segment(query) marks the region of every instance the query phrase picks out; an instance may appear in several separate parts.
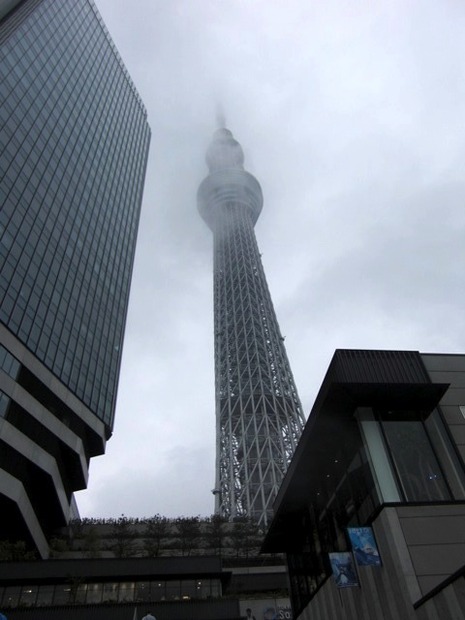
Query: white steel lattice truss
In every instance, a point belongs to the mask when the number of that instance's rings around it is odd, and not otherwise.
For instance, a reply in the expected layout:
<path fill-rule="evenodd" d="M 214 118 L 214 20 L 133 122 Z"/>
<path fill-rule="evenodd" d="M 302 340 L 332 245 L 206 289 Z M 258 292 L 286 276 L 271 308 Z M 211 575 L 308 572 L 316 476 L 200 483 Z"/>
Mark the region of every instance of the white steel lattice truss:
<path fill-rule="evenodd" d="M 217 450 L 215 511 L 228 519 L 244 515 L 266 526 L 272 514 L 272 505 L 303 428 L 304 418 L 270 296 L 254 232 L 254 224 L 261 210 L 262 200 L 260 187 L 255 179 L 242 169 L 242 151 L 228 130 L 222 129 L 217 132 L 207 155 L 211 173 L 199 188 L 199 210 L 214 233 L 214 283 Z"/>

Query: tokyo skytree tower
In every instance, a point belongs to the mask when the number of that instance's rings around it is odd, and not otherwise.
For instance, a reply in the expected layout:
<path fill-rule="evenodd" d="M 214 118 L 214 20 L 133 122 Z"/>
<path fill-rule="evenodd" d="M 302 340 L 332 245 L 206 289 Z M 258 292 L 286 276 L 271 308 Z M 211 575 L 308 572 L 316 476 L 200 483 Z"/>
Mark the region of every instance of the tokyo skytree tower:
<path fill-rule="evenodd" d="M 215 133 L 205 156 L 210 173 L 198 188 L 198 210 L 212 231 L 214 239 L 214 319 L 216 418 L 216 460 L 215 513 L 227 518 L 248 517 L 265 526 L 272 517 L 272 504 L 301 434 L 305 421 L 267 284 L 254 232 L 254 226 L 262 209 L 263 199 L 260 185 L 254 177 L 243 169 L 244 155 L 241 147 L 228 129 L 220 128 Z"/>

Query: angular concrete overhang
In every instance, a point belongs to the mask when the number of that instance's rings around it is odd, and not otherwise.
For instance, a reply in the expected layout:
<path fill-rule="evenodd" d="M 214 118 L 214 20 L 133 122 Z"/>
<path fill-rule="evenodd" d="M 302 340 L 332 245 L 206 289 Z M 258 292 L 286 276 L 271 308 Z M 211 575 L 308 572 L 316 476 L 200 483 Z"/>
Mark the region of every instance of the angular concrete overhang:
<path fill-rule="evenodd" d="M 45 560 L 49 555 L 49 549 L 47 541 L 25 489 L 21 481 L 14 477 L 0 468 L 0 487 L 2 494 L 9 498 L 17 507 L 25 523 L 29 533 L 34 542 L 41 557 Z"/>
<path fill-rule="evenodd" d="M 59 442 L 62 453 L 68 464 L 67 473 L 72 472 L 72 482 L 74 490 L 79 490 L 86 487 L 88 479 L 88 465 L 82 439 L 40 403 L 33 398 L 31 394 L 0 369 L 0 389 L 15 402 Z"/>
<path fill-rule="evenodd" d="M 300 515 L 316 497 L 318 487 L 325 476 L 334 477 L 345 466 L 342 452 L 347 450 L 357 429 L 354 413 L 358 407 L 377 407 L 387 409 L 406 409 L 413 407 L 426 418 L 438 404 L 450 384 L 432 383 L 424 367 L 419 353 L 412 351 L 378 351 L 336 350 L 320 389 L 294 455 L 284 478 L 273 506 L 274 516 L 263 543 L 262 552 L 280 552 L 291 549 L 300 543 L 303 525 Z"/>
<path fill-rule="evenodd" d="M 109 432 L 104 423 L 89 409 L 56 377 L 4 326 L 0 323 L 0 341 L 17 360 L 53 394 L 65 405 L 80 422 L 85 430 L 85 435 L 82 439 L 86 445 L 86 450 L 90 457 L 100 455 L 105 452 L 105 447 Z"/>
<path fill-rule="evenodd" d="M 69 521 L 70 505 L 64 487 L 60 472 L 56 461 L 49 453 L 40 447 L 6 420 L 0 418 L 0 439 L 29 463 L 31 467 L 39 469 L 49 476 L 52 482 L 58 504 L 62 514 L 64 522 Z M 0 493 L 4 490 L 0 488 Z"/>

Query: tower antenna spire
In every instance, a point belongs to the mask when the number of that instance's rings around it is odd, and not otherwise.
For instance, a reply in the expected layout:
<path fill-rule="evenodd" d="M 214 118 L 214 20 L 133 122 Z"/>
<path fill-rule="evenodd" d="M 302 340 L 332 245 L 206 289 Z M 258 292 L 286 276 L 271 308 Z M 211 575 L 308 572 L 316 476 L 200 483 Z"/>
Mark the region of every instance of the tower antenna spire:
<path fill-rule="evenodd" d="M 216 117 L 217 129 L 221 129 L 226 127 L 226 121 L 223 107 L 221 103 L 218 103 L 216 109 Z"/>

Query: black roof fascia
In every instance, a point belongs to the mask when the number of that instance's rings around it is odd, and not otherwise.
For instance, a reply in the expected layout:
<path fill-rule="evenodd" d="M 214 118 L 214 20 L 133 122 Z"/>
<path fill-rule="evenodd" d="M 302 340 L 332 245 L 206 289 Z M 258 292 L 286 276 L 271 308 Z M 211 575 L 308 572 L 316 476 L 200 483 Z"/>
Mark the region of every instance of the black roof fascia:
<path fill-rule="evenodd" d="M 168 579 L 211 578 L 228 579 L 229 575 L 222 571 L 221 558 L 208 556 L 204 557 L 168 557 L 146 558 L 123 558 L 44 560 L 16 562 L 0 562 L 0 586 L 24 583 L 65 583 L 71 578 L 84 578 L 89 581 L 119 581 Z"/>

